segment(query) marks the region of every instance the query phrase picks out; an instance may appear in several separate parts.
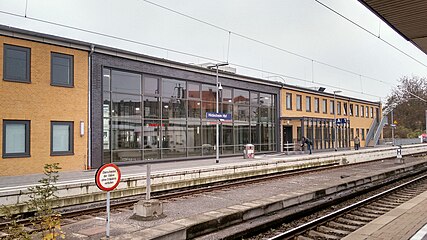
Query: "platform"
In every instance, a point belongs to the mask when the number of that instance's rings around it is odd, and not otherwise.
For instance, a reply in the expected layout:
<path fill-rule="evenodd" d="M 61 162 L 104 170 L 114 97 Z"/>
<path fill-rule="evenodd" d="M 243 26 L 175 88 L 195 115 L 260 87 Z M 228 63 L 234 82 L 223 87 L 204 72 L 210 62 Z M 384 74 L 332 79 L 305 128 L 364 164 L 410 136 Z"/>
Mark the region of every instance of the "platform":
<path fill-rule="evenodd" d="M 344 238 L 344 240 L 379 240 L 377 239 L 386 240 L 427 240 L 427 191 L 404 203 L 378 218 L 372 221 L 366 225 Z"/>

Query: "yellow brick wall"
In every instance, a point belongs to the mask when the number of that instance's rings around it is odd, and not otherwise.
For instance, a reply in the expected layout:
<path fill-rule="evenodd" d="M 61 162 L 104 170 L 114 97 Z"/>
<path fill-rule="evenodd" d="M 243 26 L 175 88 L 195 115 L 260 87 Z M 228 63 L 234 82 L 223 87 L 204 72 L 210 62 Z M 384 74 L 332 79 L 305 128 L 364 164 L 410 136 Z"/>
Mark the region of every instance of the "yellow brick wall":
<path fill-rule="evenodd" d="M 22 158 L 0 158 L 0 175 L 20 175 L 43 172 L 43 164 L 58 162 L 64 171 L 85 169 L 87 161 L 88 91 L 88 52 L 36 42 L 1 36 L 0 37 L 0 131 L 0 152 L 3 153 L 3 120 L 30 120 L 30 157 Z M 26 47 L 31 49 L 31 84 L 3 81 L 3 48 L 4 44 Z M 64 156 L 50 156 L 50 135 L 51 121 L 74 121 L 74 155 Z M 74 56 L 74 88 L 50 86 L 51 52 L 63 53 Z M 80 137 L 80 121 L 84 121 L 85 129 L 85 135 Z"/>
<path fill-rule="evenodd" d="M 326 96 L 309 92 L 300 91 L 292 89 L 282 89 L 281 96 L 281 117 L 302 117 L 325 118 L 334 119 L 334 114 L 330 110 L 330 101 L 335 99 L 332 97 Z M 369 129 L 372 123 L 373 119 L 369 114 L 368 118 L 364 113 L 364 117 L 361 117 L 360 112 L 361 106 L 372 108 L 370 107 L 374 107 L 374 118 L 376 115 L 375 109 L 378 108 L 380 117 L 382 113 L 381 108 L 377 104 L 373 104 L 365 102 L 353 101 L 348 98 L 337 96 L 336 98 L 336 102 L 341 102 L 341 114 L 337 114 L 335 118 L 346 118 L 350 120 L 351 124 L 350 128 L 354 128 L 353 129 L 355 137 L 356 128 L 362 129 L 361 128 L 365 129 L 365 138 L 367 134 L 366 129 Z M 296 127 L 301 125 L 299 121 L 292 121 L 288 124 L 287 120 L 282 120 L 280 125 L 290 125 L 294 126 L 293 131 L 293 135 L 295 139 L 296 136 Z M 286 109 L 286 93 L 292 93 L 292 110 Z M 353 116 L 344 115 L 344 102 L 346 102 L 348 106 L 347 109 L 350 109 L 350 104 L 353 104 Z M 301 111 L 297 111 L 296 101 L 297 95 L 301 95 L 302 98 Z M 309 112 L 306 111 L 306 96 L 311 96 L 311 111 Z M 317 113 L 315 112 L 314 105 L 315 98 L 319 98 L 319 112 Z M 323 99 L 327 99 L 327 113 L 323 113 Z M 355 115 L 355 105 L 359 105 L 359 115 L 357 118 Z M 361 138 L 361 133 L 359 133 L 359 137 L 361 140 L 361 146 L 364 146 L 365 142 Z M 351 140 L 351 144 L 353 147 L 353 143 Z M 369 112 L 370 115 L 370 109 Z"/>

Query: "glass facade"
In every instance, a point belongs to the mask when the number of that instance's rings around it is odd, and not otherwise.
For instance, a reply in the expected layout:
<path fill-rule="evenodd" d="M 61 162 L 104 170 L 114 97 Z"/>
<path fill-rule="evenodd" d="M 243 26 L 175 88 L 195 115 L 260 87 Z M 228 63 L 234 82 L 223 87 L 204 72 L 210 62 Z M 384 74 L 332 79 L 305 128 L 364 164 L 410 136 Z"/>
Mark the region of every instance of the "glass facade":
<path fill-rule="evenodd" d="M 216 112 L 216 98 L 218 93 L 219 101 L 219 112 L 232 114 L 232 119 L 223 121 L 219 124 L 220 154 L 241 154 L 244 144 L 253 143 L 257 152 L 276 151 L 276 101 L 276 95 L 227 87 L 223 85 L 223 90 L 217 92 L 215 85 L 194 82 L 178 79 L 174 79 L 103 68 L 103 102 L 104 162 L 123 162 L 153 159 L 183 158 L 195 156 L 214 156 L 216 152 L 216 128 L 217 120 L 206 118 L 206 112 Z"/>

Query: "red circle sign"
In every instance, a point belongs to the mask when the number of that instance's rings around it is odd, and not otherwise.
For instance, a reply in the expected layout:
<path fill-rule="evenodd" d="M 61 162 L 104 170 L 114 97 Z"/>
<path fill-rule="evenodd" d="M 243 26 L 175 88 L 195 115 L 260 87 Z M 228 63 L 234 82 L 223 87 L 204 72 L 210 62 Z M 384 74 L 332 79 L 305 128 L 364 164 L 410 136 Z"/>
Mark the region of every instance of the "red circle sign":
<path fill-rule="evenodd" d="M 111 164 L 106 164 L 100 167 L 97 171 L 95 177 L 95 181 L 98 188 L 104 191 L 111 191 L 115 189 L 118 185 L 120 181 L 121 177 L 121 173 L 119 168 L 114 164 L 110 163 Z"/>

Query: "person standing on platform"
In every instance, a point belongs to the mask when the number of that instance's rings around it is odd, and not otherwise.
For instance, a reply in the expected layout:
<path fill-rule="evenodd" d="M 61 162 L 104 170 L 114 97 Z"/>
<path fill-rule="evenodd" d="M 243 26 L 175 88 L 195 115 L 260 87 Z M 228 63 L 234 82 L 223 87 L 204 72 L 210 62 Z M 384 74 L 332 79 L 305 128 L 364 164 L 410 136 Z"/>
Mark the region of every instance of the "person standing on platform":
<path fill-rule="evenodd" d="M 311 147 L 312 143 L 311 140 L 305 137 L 302 137 L 302 142 L 301 146 L 303 149 L 304 145 L 307 145 L 307 149 L 309 152 L 309 154 L 312 154 Z"/>
<path fill-rule="evenodd" d="M 357 135 L 354 139 L 354 146 L 355 150 L 359 150 L 360 146 L 360 140 Z"/>

